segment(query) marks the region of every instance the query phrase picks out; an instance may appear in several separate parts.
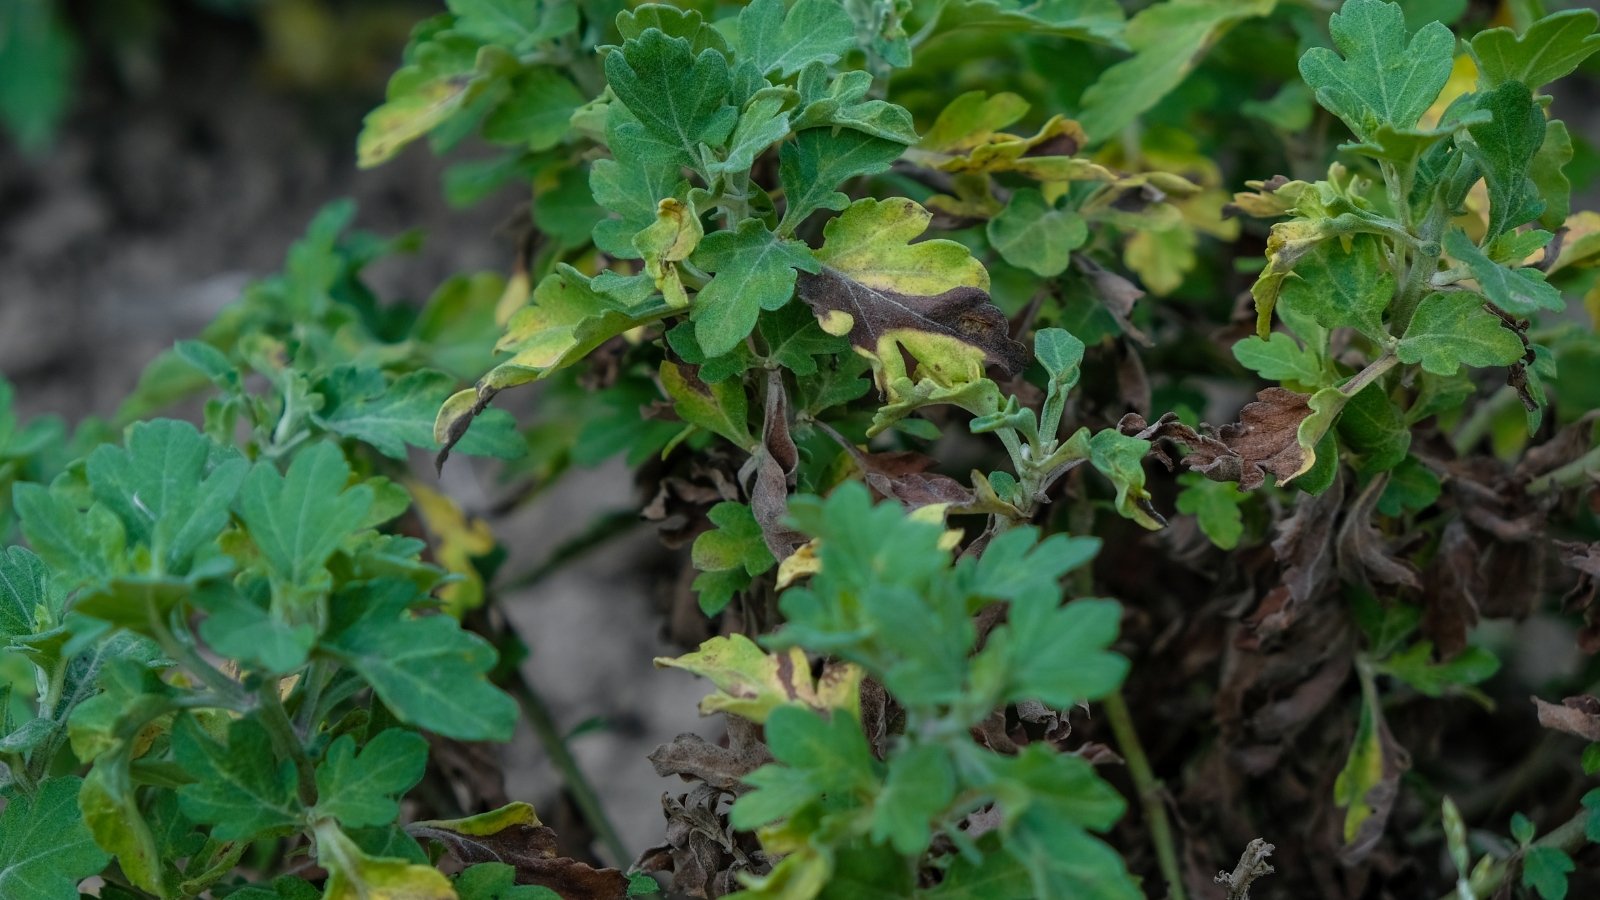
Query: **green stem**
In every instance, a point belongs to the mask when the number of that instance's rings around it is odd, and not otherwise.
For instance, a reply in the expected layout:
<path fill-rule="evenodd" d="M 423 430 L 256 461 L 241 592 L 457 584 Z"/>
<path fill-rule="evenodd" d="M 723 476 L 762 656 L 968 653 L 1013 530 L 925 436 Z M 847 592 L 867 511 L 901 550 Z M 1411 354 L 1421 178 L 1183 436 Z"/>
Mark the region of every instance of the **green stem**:
<path fill-rule="evenodd" d="M 316 804 L 317 796 L 313 765 L 302 742 L 288 716 L 278 692 L 278 681 L 270 678 L 257 692 L 262 723 L 267 730 L 279 752 L 290 757 L 296 765 L 300 798 L 305 805 L 310 806 Z"/>
<path fill-rule="evenodd" d="M 228 705 L 235 708 L 242 706 L 245 694 L 240 684 L 220 671 L 201 656 L 195 649 L 191 641 L 179 637 L 160 617 L 152 606 L 149 610 L 148 621 L 152 634 L 165 654 L 180 665 L 213 692 L 228 701 Z"/>
<path fill-rule="evenodd" d="M 1138 736 L 1132 717 L 1120 690 L 1104 698 L 1102 704 L 1137 791 L 1160 869 L 1168 889 L 1167 900 L 1185 900 L 1185 893 L 1172 829 L 1162 797 L 1164 790 L 1162 783 L 1155 777 Z"/>
<path fill-rule="evenodd" d="M 519 667 L 511 674 L 509 688 L 527 717 L 542 745 L 561 774 L 567 789 L 579 811 L 619 867 L 627 867 L 632 859 L 618 833 L 606 815 L 597 793 L 572 754 L 547 705 Z"/>
<path fill-rule="evenodd" d="M 1341 392 L 1348 396 L 1353 396 L 1373 381 L 1385 374 L 1399 362 L 1398 357 L 1392 352 L 1386 352 L 1359 372 L 1341 387 Z"/>

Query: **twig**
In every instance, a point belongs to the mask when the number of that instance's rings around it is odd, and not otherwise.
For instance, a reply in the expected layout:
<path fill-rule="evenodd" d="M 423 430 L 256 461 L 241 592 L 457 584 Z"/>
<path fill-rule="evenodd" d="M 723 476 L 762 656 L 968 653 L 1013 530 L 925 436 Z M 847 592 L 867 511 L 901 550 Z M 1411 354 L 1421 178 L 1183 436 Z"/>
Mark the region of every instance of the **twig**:
<path fill-rule="evenodd" d="M 1138 792 L 1144 816 L 1162 875 L 1167 884 L 1167 900 L 1186 900 L 1176 848 L 1163 798 L 1164 788 L 1154 775 L 1137 734 L 1130 712 L 1119 690 L 1103 699 L 1103 706 L 1122 755 Z"/>
<path fill-rule="evenodd" d="M 1256 879 L 1275 872 L 1275 868 L 1265 861 L 1275 851 L 1275 846 L 1261 838 L 1256 838 L 1249 843 L 1243 852 L 1233 872 L 1219 871 L 1213 882 L 1226 886 L 1229 892 L 1226 900 L 1248 900 L 1250 887 Z"/>

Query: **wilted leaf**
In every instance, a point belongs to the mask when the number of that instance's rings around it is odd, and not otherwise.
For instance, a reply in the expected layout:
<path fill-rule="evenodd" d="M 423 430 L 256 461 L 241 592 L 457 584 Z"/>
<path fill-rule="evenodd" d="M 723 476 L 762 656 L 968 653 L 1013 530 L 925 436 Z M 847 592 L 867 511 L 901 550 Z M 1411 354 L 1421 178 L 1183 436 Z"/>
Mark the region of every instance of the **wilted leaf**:
<path fill-rule="evenodd" d="M 1577 736 L 1589 741 L 1600 742 L 1600 700 L 1591 695 L 1566 697 L 1560 705 L 1546 702 L 1537 697 L 1531 698 L 1536 706 L 1540 725 L 1547 728 Z"/>
<path fill-rule="evenodd" d="M 718 690 L 701 701 L 700 712 L 706 715 L 721 711 L 736 715 L 763 724 L 774 709 L 787 705 L 795 704 L 818 710 L 841 709 L 854 713 L 858 702 L 857 691 L 862 673 L 854 665 L 842 664 L 825 668 L 820 679 L 814 679 L 805 653 L 796 647 L 770 655 L 742 634 L 710 639 L 692 653 L 675 658 L 657 657 L 655 666 L 680 668 L 710 680 Z"/>
<path fill-rule="evenodd" d="M 798 292 L 830 333 L 847 334 L 858 350 L 881 359 L 894 350 L 894 342 L 901 337 L 921 333 L 952 339 L 982 349 L 988 361 L 1013 374 L 1026 365 L 1027 349 L 1010 338 L 1007 320 L 987 295 L 988 274 L 965 247 L 952 241 L 934 239 L 909 244 L 925 230 L 932 216 L 913 201 L 899 198 L 884 201 L 861 199 L 826 226 L 824 246 L 814 254 L 823 267 L 819 275 L 802 274 Z"/>

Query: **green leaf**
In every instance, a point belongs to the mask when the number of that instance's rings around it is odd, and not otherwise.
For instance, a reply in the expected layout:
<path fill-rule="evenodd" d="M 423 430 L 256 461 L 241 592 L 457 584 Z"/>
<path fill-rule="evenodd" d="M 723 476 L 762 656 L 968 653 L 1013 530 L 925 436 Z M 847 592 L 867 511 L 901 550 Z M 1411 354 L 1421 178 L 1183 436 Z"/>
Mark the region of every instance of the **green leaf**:
<path fill-rule="evenodd" d="M 1437 663 L 1432 662 L 1433 647 L 1431 642 L 1421 641 L 1402 652 L 1392 655 L 1379 666 L 1379 670 L 1399 679 L 1425 695 L 1432 697 L 1442 697 L 1451 687 L 1470 687 L 1491 678 L 1500 668 L 1500 661 L 1494 654 L 1480 647 L 1469 647 L 1450 659 Z"/>
<path fill-rule="evenodd" d="M 1071 252 L 1084 244 L 1088 237 L 1087 223 L 1076 211 L 1047 203 L 1039 191 L 1031 187 L 1016 191 L 1003 211 L 988 223 L 987 234 L 991 244 L 1007 262 L 1045 277 L 1060 275 L 1071 262 Z"/>
<path fill-rule="evenodd" d="M 899 750 L 890 756 L 887 776 L 882 790 L 873 801 L 872 834 L 873 841 L 890 843 L 901 855 L 916 857 L 927 851 L 931 838 L 930 823 L 937 823 L 956 795 L 957 780 L 948 751 L 936 744 L 916 744 Z"/>
<path fill-rule="evenodd" d="M 585 103 L 585 96 L 565 76 L 553 68 L 539 67 L 522 71 L 511 80 L 507 98 L 484 119 L 482 131 L 484 139 L 497 144 L 526 147 L 534 151 L 546 150 L 560 143 L 569 133 L 572 114 Z"/>
<path fill-rule="evenodd" d="M 1288 334 L 1274 331 L 1265 339 L 1253 335 L 1234 344 L 1232 350 L 1234 356 L 1244 367 L 1271 381 L 1292 382 L 1311 388 L 1323 386 L 1328 379 L 1322 362 L 1314 351 L 1303 348 Z"/>
<path fill-rule="evenodd" d="M 1542 900 L 1564 900 L 1568 891 L 1568 875 L 1576 870 L 1576 865 L 1567 853 L 1558 847 L 1548 846 L 1531 846 L 1523 852 L 1521 885 L 1537 890 Z"/>
<path fill-rule="evenodd" d="M 249 468 L 245 460 L 231 448 L 225 448 L 204 437 L 189 423 L 169 419 L 137 423 L 128 431 L 126 448 L 103 444 L 88 456 L 86 471 L 94 498 L 120 520 L 129 542 L 149 548 L 150 566 L 142 575 L 184 574 L 209 555 L 213 541 L 229 522 L 229 508 Z"/>
<path fill-rule="evenodd" d="M 1039 700 L 1053 706 L 1066 707 L 1085 700 L 1098 699 L 1117 689 L 1128 674 L 1129 661 L 1108 649 L 1118 634 L 1121 617 L 1121 605 L 1109 600 L 1083 599 L 1060 606 L 1059 590 L 1054 585 L 1022 592 L 1012 602 L 1009 623 L 994 630 L 982 655 L 993 654 L 1006 661 L 1004 669 L 1007 673 L 1003 696 L 1006 701 Z"/>
<path fill-rule="evenodd" d="M 789 235 L 814 212 L 820 209 L 843 210 L 850 204 L 849 198 L 835 188 L 847 179 L 886 171 L 904 150 L 903 144 L 855 130 L 838 130 L 831 128 L 808 128 L 798 132 L 794 141 L 783 145 L 780 151 L 780 180 L 788 204 L 778 228 L 780 234 Z"/>
<path fill-rule="evenodd" d="M 713 163 L 710 168 L 712 174 L 741 174 L 747 172 L 754 164 L 757 156 L 789 134 L 791 125 L 788 113 L 783 111 L 793 94 L 784 89 L 762 89 L 744 105 L 729 141 L 726 157 L 722 161 Z"/>
<path fill-rule="evenodd" d="M 1303 55 L 1298 66 L 1306 83 L 1315 89 L 1319 104 L 1342 119 L 1361 140 L 1372 140 L 1381 124 L 1400 130 L 1413 128 L 1441 91 L 1452 71 L 1455 39 L 1448 26 L 1432 21 L 1411 35 L 1399 5 L 1378 0 L 1347 0 L 1340 12 L 1331 16 L 1330 30 L 1340 54 L 1326 48 L 1312 48 Z"/>
<path fill-rule="evenodd" d="M 695 297 L 691 317 L 695 323 L 695 336 L 704 352 L 712 357 L 726 354 L 747 337 L 755 327 L 760 310 L 778 310 L 793 297 L 797 269 L 816 274 L 819 265 L 803 242 L 776 238 L 759 219 L 745 219 L 735 231 L 716 232 L 703 238 L 691 259 L 694 264 L 716 275 Z"/>
<path fill-rule="evenodd" d="M 699 593 L 699 605 L 707 615 L 714 615 L 727 605 L 734 592 L 748 586 L 752 578 L 772 568 L 777 563 L 764 539 L 761 529 L 747 505 L 735 502 L 721 502 L 712 507 L 707 514 L 714 528 L 701 534 L 695 539 L 692 549 L 692 562 L 703 574 L 695 579 L 694 587 Z"/>
<path fill-rule="evenodd" d="M 446 0 L 446 5 L 456 17 L 455 30 L 481 41 L 501 44 L 520 52 L 531 50 L 540 42 L 561 36 L 576 29 L 578 22 L 578 8 L 561 0 Z"/>
<path fill-rule="evenodd" d="M 785 0 L 754 0 L 741 11 L 738 17 L 739 48 L 742 57 L 753 61 L 761 75 L 776 71 L 786 78 L 812 62 L 831 64 L 856 46 L 856 27 L 850 16 L 837 0 L 798 0 L 785 12 Z"/>
<path fill-rule="evenodd" d="M 51 591 L 49 570 L 41 559 L 26 548 L 15 546 L 0 549 L 0 639 L 9 644 L 12 639 L 32 635 L 35 631 L 36 611 L 43 608 L 51 619 L 59 619 L 62 602 L 60 591 Z"/>
<path fill-rule="evenodd" d="M 364 442 L 384 455 L 405 461 L 407 445 L 432 450 L 439 449 L 432 429 L 438 409 L 453 392 L 455 379 L 441 372 L 425 369 L 411 371 L 390 383 L 377 369 L 339 366 L 317 385 L 317 390 L 325 399 L 325 406 L 311 416 L 318 425 L 341 436 Z M 515 419 L 503 410 L 485 410 L 455 448 L 457 452 L 502 458 L 516 458 L 526 453 L 526 443 L 517 432 Z"/>
<path fill-rule="evenodd" d="M 265 729 L 252 717 L 237 719 L 229 726 L 226 746 L 206 734 L 193 716 L 180 716 L 173 729 L 174 760 L 196 781 L 177 790 L 182 812 L 196 822 L 213 826 L 212 835 L 219 840 L 246 840 L 271 833 L 287 832 L 300 824 L 303 810 L 296 795 L 297 773 L 293 761 L 276 759 L 272 741 Z"/>
<path fill-rule="evenodd" d="M 688 40 L 670 36 L 651 28 L 605 57 L 605 70 L 610 87 L 645 130 L 664 145 L 671 148 L 678 161 L 687 165 L 699 159 L 699 144 L 719 145 L 729 136 L 739 113 L 726 102 L 731 83 L 727 60 L 722 54 L 709 48 L 694 56 Z"/>
<path fill-rule="evenodd" d="M 876 766 L 858 720 L 839 710 L 827 718 L 807 708 L 785 705 L 772 710 L 765 725 L 765 737 L 777 764 L 766 765 L 749 774 L 744 781 L 755 789 L 737 799 L 729 819 L 736 828 L 749 829 L 791 816 L 805 805 L 826 795 L 833 802 L 846 802 L 852 793 L 866 790 L 877 782 Z"/>
<path fill-rule="evenodd" d="M 796 85 L 800 100 L 791 120 L 792 128 L 797 131 L 823 126 L 838 126 L 905 145 L 916 144 L 917 136 L 910 113 L 902 106 L 880 99 L 870 98 L 873 82 L 871 73 L 855 70 L 842 72 L 830 79 L 828 68 L 820 63 L 813 63 L 803 70 Z"/>
<path fill-rule="evenodd" d="M 195 602 L 209 614 L 200 624 L 200 634 L 214 651 L 267 673 L 286 674 L 303 665 L 318 636 L 316 626 L 305 622 L 290 622 L 272 612 L 265 603 L 246 596 L 230 584 L 220 584 L 196 595 Z"/>
<path fill-rule="evenodd" d="M 361 675 L 401 721 L 459 740 L 510 740 L 518 714 L 515 701 L 489 683 L 484 675 L 496 664 L 496 651 L 479 637 L 465 632 L 450 616 L 412 616 L 408 609 L 415 598 L 415 589 L 409 582 L 386 580 L 354 584 L 334 598 L 333 606 L 351 617 L 335 624 L 320 648 Z"/>
<path fill-rule="evenodd" d="M 761 317 L 757 327 L 766 346 L 768 359 L 788 369 L 796 375 L 808 378 L 821 371 L 817 359 L 847 351 L 850 345 L 846 339 L 826 333 L 812 314 L 802 304 L 793 304 Z"/>
<path fill-rule="evenodd" d="M 1384 265 L 1382 248 L 1378 239 L 1370 235 L 1357 235 L 1352 238 L 1348 253 L 1337 240 L 1322 242 L 1299 260 L 1283 286 L 1279 303 L 1313 319 L 1324 328 L 1352 327 L 1380 343 L 1388 336 L 1383 324 L 1383 313 L 1395 296 L 1396 278 Z"/>
<path fill-rule="evenodd" d="M 1366 387 L 1352 396 L 1339 417 L 1338 432 L 1348 448 L 1360 456 L 1356 469 L 1363 474 L 1387 471 L 1405 459 L 1411 442 L 1411 432 L 1401 415 L 1401 410 L 1377 384 Z"/>
<path fill-rule="evenodd" d="M 1515 317 L 1526 317 L 1540 309 L 1559 312 L 1566 308 L 1558 290 L 1545 281 L 1544 273 L 1532 268 L 1507 268 L 1494 262 L 1458 228 L 1452 228 L 1444 237 L 1444 249 L 1455 259 L 1466 266 L 1478 283 L 1481 293 L 1497 307 Z"/>
<path fill-rule="evenodd" d="M 258 461 L 245 479 L 238 498 L 238 510 L 276 585 L 311 591 L 325 590 L 330 580 L 325 565 L 346 537 L 363 524 L 374 502 L 373 490 L 365 485 L 348 486 L 352 474 L 343 454 L 334 444 L 322 442 L 299 451 L 284 476 L 270 460 Z"/>
<path fill-rule="evenodd" d="M 560 895 L 549 888 L 537 885 L 516 885 L 517 869 L 506 863 L 488 862 L 470 866 L 455 879 L 454 888 L 459 900 L 560 900 Z"/>
<path fill-rule="evenodd" d="M 1157 530 L 1165 524 L 1151 506 L 1150 495 L 1146 489 L 1143 461 L 1151 446 L 1149 441 L 1122 434 L 1113 427 L 1097 432 L 1089 441 L 1090 463 L 1112 482 L 1117 491 L 1116 508 L 1120 514 L 1152 530 Z"/>
<path fill-rule="evenodd" d="M 1527 86 L 1519 82 L 1508 82 L 1475 98 L 1476 106 L 1493 114 L 1492 121 L 1467 126 L 1474 142 L 1466 149 L 1482 170 L 1490 201 L 1490 220 L 1485 242 L 1538 216 L 1545 209 L 1538 190 L 1529 177 L 1530 167 L 1545 138 L 1546 120 L 1542 106 L 1535 102 Z"/>
<path fill-rule="evenodd" d="M 1574 160 L 1574 145 L 1565 123 L 1559 120 L 1551 120 L 1546 123 L 1544 139 L 1529 168 L 1529 176 L 1545 206 L 1537 222 L 1541 228 L 1553 231 L 1562 227 L 1571 212 L 1571 185 L 1564 168 Z"/>
<path fill-rule="evenodd" d="M 1035 897 L 1091 897 L 1097 900 L 1132 900 L 1141 896 L 1117 853 L 1087 834 L 1084 829 L 1106 830 L 1122 815 L 1126 806 L 1121 796 L 1097 776 L 1090 764 L 1037 743 L 1028 745 L 1015 757 L 994 755 L 984 760 L 997 783 L 991 786 L 1004 817 L 1003 841 L 1007 853 L 1017 859 L 1030 873 Z"/>
<path fill-rule="evenodd" d="M 99 873 L 109 861 L 109 856 L 96 845 L 77 806 L 81 781 L 74 776 L 47 778 L 31 793 L 16 793 L 0 815 L 0 895 L 31 900 L 78 900 L 78 881 Z"/>
<path fill-rule="evenodd" d="M 661 365 L 660 376 L 663 389 L 674 402 L 674 409 L 684 421 L 720 435 L 743 449 L 752 450 L 757 443 L 748 428 L 748 403 L 743 380 L 731 379 L 709 384 L 702 381 L 693 369 L 664 360 Z"/>
<path fill-rule="evenodd" d="M 373 738 L 357 753 L 354 737 L 346 734 L 331 743 L 315 771 L 317 798 L 314 815 L 334 817 L 343 827 L 354 828 L 386 825 L 394 822 L 400 811 L 396 798 L 414 786 L 423 776 L 428 754 L 428 742 L 418 734 L 398 729 L 387 729 Z"/>
<path fill-rule="evenodd" d="M 1389 516 L 1398 516 L 1409 510 L 1416 511 L 1427 509 L 1438 499 L 1442 488 L 1439 478 L 1426 465 L 1409 456 L 1390 471 L 1390 479 L 1378 501 L 1377 508 L 1380 513 Z"/>
<path fill-rule="evenodd" d="M 1498 317 L 1484 310 L 1472 297 L 1446 293 L 1433 293 L 1423 299 L 1396 351 L 1401 361 L 1410 364 L 1420 363 L 1426 371 L 1441 375 L 1454 375 L 1462 364 L 1476 368 L 1511 365 L 1523 357 L 1524 349 L 1516 334 L 1505 328 Z"/>
<path fill-rule="evenodd" d="M 1224 29 L 1241 20 L 1269 14 L 1277 0 L 1176 0 L 1146 7 L 1127 24 L 1126 38 L 1136 55 L 1109 68 L 1084 93 L 1078 121 L 1095 141 L 1112 138 L 1181 83 Z"/>
<path fill-rule="evenodd" d="M 1124 23 L 1122 10 L 1116 0 L 1043 0 L 1039 2 L 1023 2 L 1019 0 L 948 0 L 939 7 L 939 31 L 961 33 L 975 30 L 1056 36 L 1087 42 L 1120 46 Z"/>
<path fill-rule="evenodd" d="M 1594 34 L 1600 17 L 1593 9 L 1571 9 L 1551 14 L 1534 23 L 1520 36 L 1509 27 L 1484 30 L 1471 39 L 1471 48 L 1485 87 L 1493 88 L 1509 82 L 1519 82 L 1534 91 L 1574 71 L 1589 56 L 1600 50 L 1600 34 Z"/>
<path fill-rule="evenodd" d="M 49 567 L 58 583 L 68 587 L 106 580 L 125 570 L 126 535 L 121 521 L 101 504 L 81 513 L 73 503 L 38 484 L 19 482 L 13 486 L 13 499 L 28 544 Z"/>
<path fill-rule="evenodd" d="M 1176 498 L 1175 507 L 1179 512 L 1196 516 L 1201 531 L 1219 548 L 1225 550 L 1234 549 L 1243 533 L 1243 518 L 1240 506 L 1247 496 L 1234 483 L 1213 481 L 1196 472 L 1189 472 L 1179 476 L 1179 483 L 1184 486 Z"/>

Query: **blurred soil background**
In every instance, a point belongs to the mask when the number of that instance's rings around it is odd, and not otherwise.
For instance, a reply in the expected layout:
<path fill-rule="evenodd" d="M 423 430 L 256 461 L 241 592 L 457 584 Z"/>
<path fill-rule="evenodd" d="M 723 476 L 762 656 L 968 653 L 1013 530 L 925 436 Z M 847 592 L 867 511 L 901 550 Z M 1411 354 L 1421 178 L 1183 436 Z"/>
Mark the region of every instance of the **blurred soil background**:
<path fill-rule="evenodd" d="M 355 139 L 364 113 L 378 103 L 412 25 L 439 10 L 441 4 L 408 0 L 74 0 L 65 5 L 79 46 L 68 114 L 52 140 L 29 153 L 0 135 L 0 373 L 13 383 L 22 416 L 51 412 L 72 421 L 113 414 L 145 365 L 176 340 L 193 336 L 251 280 L 280 270 L 286 250 L 320 206 L 344 196 L 359 202 L 357 227 L 385 235 L 416 228 L 426 236 L 418 253 L 374 264 L 367 280 L 389 302 L 424 299 L 451 274 L 509 270 L 526 197 L 505 191 L 463 211 L 443 201 L 442 164 L 421 144 L 372 172 L 355 168 Z M 533 649 L 526 670 L 570 742 L 632 854 L 660 840 L 660 795 L 676 786 L 656 777 L 646 757 L 654 747 L 682 731 L 712 732 L 694 709 L 705 689 L 682 673 L 653 670 L 652 657 L 679 652 L 661 638 L 657 604 L 668 589 L 654 583 L 660 544 L 643 528 L 506 598 L 505 608 Z M 497 535 L 507 548 L 506 579 L 539 567 L 556 548 L 602 516 L 643 506 L 621 462 L 610 468 L 573 474 L 533 503 L 497 521 Z M 531 801 L 559 832 L 565 819 L 558 775 L 528 726 L 500 753 L 508 796 Z M 483 512 L 508 491 L 492 471 L 458 459 L 446 470 L 443 487 L 473 512 Z"/>

